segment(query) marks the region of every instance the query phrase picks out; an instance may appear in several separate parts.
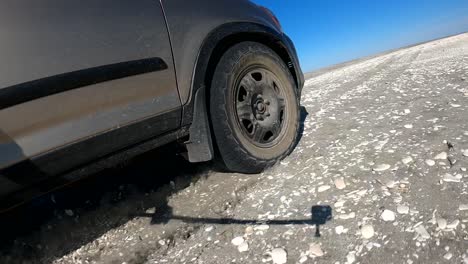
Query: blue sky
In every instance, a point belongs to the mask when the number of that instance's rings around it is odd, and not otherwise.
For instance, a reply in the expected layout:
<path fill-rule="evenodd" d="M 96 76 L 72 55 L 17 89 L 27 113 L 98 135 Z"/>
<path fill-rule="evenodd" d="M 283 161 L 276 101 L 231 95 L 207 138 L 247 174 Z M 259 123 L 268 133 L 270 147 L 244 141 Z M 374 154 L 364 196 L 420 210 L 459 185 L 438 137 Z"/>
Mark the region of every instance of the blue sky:
<path fill-rule="evenodd" d="M 254 0 L 255 3 L 268 7 L 275 13 L 281 22 L 283 29 L 294 41 L 299 55 L 302 67 L 305 72 L 379 52 L 445 36 L 468 31 L 468 0 Z"/>

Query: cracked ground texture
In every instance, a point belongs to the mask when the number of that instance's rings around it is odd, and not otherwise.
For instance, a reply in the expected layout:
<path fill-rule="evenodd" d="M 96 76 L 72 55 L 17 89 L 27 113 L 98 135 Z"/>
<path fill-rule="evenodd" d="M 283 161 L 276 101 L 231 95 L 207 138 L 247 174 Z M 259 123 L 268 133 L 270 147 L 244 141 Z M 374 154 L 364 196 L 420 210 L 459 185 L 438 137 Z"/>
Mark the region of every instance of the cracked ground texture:
<path fill-rule="evenodd" d="M 209 165 L 200 165 L 190 172 L 191 181 L 181 189 L 180 175 L 156 191 L 142 194 L 136 192 L 115 205 L 102 205 L 92 209 L 77 208 L 57 213 L 38 228 L 15 240 L 0 256 L 5 262 L 36 263 L 317 263 L 468 263 L 468 34 L 462 34 L 389 53 L 328 70 L 306 80 L 301 102 L 306 111 L 302 138 L 292 154 L 272 168 L 259 175 L 248 175 L 214 172 Z M 317 227 L 311 219 L 313 206 L 331 207 L 331 217 L 320 226 L 320 237 L 315 236 Z"/>

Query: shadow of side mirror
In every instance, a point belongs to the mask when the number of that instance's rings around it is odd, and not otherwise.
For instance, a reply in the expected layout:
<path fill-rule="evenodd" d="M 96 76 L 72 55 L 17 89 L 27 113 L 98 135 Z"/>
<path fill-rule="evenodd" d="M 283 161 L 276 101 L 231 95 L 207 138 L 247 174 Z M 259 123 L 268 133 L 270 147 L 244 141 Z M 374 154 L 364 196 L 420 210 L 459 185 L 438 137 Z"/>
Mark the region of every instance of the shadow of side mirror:
<path fill-rule="evenodd" d="M 316 206 L 312 206 L 311 211 L 312 217 L 312 221 L 316 226 L 316 231 L 315 235 L 316 237 L 320 237 L 320 231 L 319 226 L 324 224 L 332 219 L 332 209 L 330 206 L 314 205 Z"/>

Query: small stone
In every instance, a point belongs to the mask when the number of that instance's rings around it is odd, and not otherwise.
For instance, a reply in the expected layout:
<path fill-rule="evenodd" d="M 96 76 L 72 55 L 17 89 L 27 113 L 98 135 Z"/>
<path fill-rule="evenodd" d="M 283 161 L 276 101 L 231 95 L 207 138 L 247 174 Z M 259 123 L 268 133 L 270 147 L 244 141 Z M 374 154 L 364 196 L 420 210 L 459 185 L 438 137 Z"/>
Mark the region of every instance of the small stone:
<path fill-rule="evenodd" d="M 461 211 L 465 211 L 468 210 L 468 204 L 460 204 L 459 206 L 459 210 Z"/>
<path fill-rule="evenodd" d="M 238 246 L 238 250 L 239 252 L 243 252 L 248 251 L 249 247 L 248 243 L 245 241 Z"/>
<path fill-rule="evenodd" d="M 65 212 L 65 214 L 71 217 L 75 214 L 74 213 L 72 210 L 68 209 L 66 209 Z"/>
<path fill-rule="evenodd" d="M 410 156 L 408 156 L 404 158 L 403 157 L 402 161 L 404 164 L 408 164 L 412 162 L 413 162 L 413 158 Z"/>
<path fill-rule="evenodd" d="M 468 149 L 464 149 L 466 150 L 462 150 L 462 155 L 466 157 L 468 157 Z"/>
<path fill-rule="evenodd" d="M 276 248 L 272 250 L 270 254 L 273 262 L 275 264 L 285 264 L 287 261 L 287 252 L 282 248 Z"/>
<path fill-rule="evenodd" d="M 443 181 L 448 182 L 460 182 L 462 178 L 462 175 L 458 174 L 456 175 L 452 175 L 448 173 L 446 173 L 443 178 Z"/>
<path fill-rule="evenodd" d="M 335 208 L 339 208 L 344 206 L 345 201 L 337 201 L 334 205 Z"/>
<path fill-rule="evenodd" d="M 397 208 L 397 212 L 400 214 L 408 214 L 409 212 L 409 207 L 404 205 L 398 205 Z"/>
<path fill-rule="evenodd" d="M 430 238 L 430 234 L 427 231 L 425 227 L 422 224 L 418 226 L 414 229 L 417 234 L 423 239 L 426 240 L 424 239 L 428 239 Z"/>
<path fill-rule="evenodd" d="M 391 189 L 395 188 L 396 183 L 394 182 L 396 181 L 390 180 L 384 185 L 388 188 Z"/>
<path fill-rule="evenodd" d="M 322 250 L 320 245 L 316 243 L 312 243 L 311 245 L 310 243 L 309 249 L 310 257 L 320 257 L 324 255 L 324 254 L 323 250 Z"/>
<path fill-rule="evenodd" d="M 404 113 L 407 114 L 409 114 L 411 112 L 410 109 L 404 109 Z"/>
<path fill-rule="evenodd" d="M 335 179 L 334 182 L 336 188 L 340 190 L 345 188 L 346 186 L 346 185 L 343 178 L 337 178 L 339 179 Z"/>
<path fill-rule="evenodd" d="M 319 186 L 317 190 L 319 192 L 323 192 L 331 188 L 329 185 L 321 185 L 323 186 Z"/>
<path fill-rule="evenodd" d="M 145 212 L 148 214 L 155 214 L 156 210 L 156 208 L 154 207 L 150 207 L 152 208 L 148 208 Z"/>
<path fill-rule="evenodd" d="M 450 260 L 452 257 L 453 256 L 452 253 L 449 252 L 447 253 L 443 256 L 446 260 Z"/>
<path fill-rule="evenodd" d="M 442 152 L 438 154 L 433 158 L 436 160 L 446 160 L 448 156 L 446 152 Z"/>
<path fill-rule="evenodd" d="M 254 226 L 254 230 L 259 231 L 264 231 L 269 229 L 269 225 L 263 224 L 255 227 Z"/>
<path fill-rule="evenodd" d="M 379 172 L 387 170 L 391 167 L 389 164 L 380 164 L 373 168 L 373 171 Z"/>
<path fill-rule="evenodd" d="M 162 247 L 163 246 L 166 244 L 166 241 L 162 239 L 158 241 L 158 245 L 159 243 Z"/>
<path fill-rule="evenodd" d="M 231 241 L 231 243 L 235 246 L 239 246 L 245 241 L 243 237 L 241 236 L 240 236 L 233 238 Z"/>
<path fill-rule="evenodd" d="M 385 209 L 382 213 L 381 216 L 382 219 L 387 222 L 390 221 L 394 221 L 395 219 L 395 213 L 393 211 Z"/>
<path fill-rule="evenodd" d="M 413 125 L 411 124 L 407 124 L 403 126 L 408 129 L 414 128 L 413 127 Z"/>
<path fill-rule="evenodd" d="M 369 225 L 365 225 L 363 226 L 362 226 L 361 230 L 361 234 L 364 239 L 369 239 L 373 237 L 374 235 L 374 230 L 373 226 Z"/>
<path fill-rule="evenodd" d="M 343 214 L 339 215 L 339 218 L 345 220 L 355 218 L 355 214 L 356 213 L 352 212 L 348 214 Z"/>
<path fill-rule="evenodd" d="M 437 218 L 437 221 L 436 219 L 438 227 L 442 230 L 446 228 L 447 226 L 447 220 L 443 218 Z"/>
<path fill-rule="evenodd" d="M 339 235 L 343 233 L 344 231 L 344 227 L 340 225 L 340 226 L 335 227 L 335 232 Z"/>
<path fill-rule="evenodd" d="M 250 235 L 254 233 L 254 230 L 252 226 L 249 226 L 245 228 L 245 233 L 246 235 Z"/>
<path fill-rule="evenodd" d="M 213 226 L 209 226 L 205 228 L 205 232 L 210 232 L 215 228 Z"/>
<path fill-rule="evenodd" d="M 429 166 L 434 166 L 435 165 L 435 161 L 430 159 L 426 159 L 428 160 L 425 160 L 425 163 Z"/>
<path fill-rule="evenodd" d="M 303 263 L 307 261 L 308 257 L 307 259 L 307 256 L 303 255 L 305 256 L 303 256 L 299 259 L 299 263 Z"/>
<path fill-rule="evenodd" d="M 456 229 L 459 224 L 460 221 L 458 219 L 456 220 L 455 220 L 449 224 L 447 224 L 446 228 L 449 229 Z"/>
<path fill-rule="evenodd" d="M 352 251 L 348 253 L 346 259 L 347 257 L 347 263 L 350 264 L 354 263 L 356 259 L 355 253 L 356 252 Z"/>

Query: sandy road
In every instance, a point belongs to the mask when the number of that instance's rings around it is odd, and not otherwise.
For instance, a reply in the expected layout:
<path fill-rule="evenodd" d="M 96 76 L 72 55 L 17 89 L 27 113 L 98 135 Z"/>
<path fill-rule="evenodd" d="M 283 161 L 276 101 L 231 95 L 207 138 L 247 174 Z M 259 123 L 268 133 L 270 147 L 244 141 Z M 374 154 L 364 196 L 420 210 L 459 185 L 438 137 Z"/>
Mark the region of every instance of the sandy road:
<path fill-rule="evenodd" d="M 50 213 L 12 243 L 3 247 L 0 254 L 3 263 L 289 263 L 468 263 L 468 33 L 401 50 L 325 72 L 306 81 L 302 103 L 308 113 L 304 120 L 302 138 L 294 152 L 277 166 L 259 175 L 245 175 L 215 172 L 210 164 L 188 165 L 176 158 L 169 161 L 163 171 L 155 161 L 135 161 L 124 169 L 104 172 L 106 178 L 117 182 L 108 188 L 94 182 L 79 188 L 86 190 L 83 199 L 76 203 L 70 202 L 69 196 L 46 207 Z M 320 219 L 310 213 L 312 207 L 320 209 L 330 208 L 331 212 Z M 313 236 L 319 222 L 321 237 Z M 154 183 L 155 176 L 165 180 Z M 173 173 L 174 167 L 183 169 Z"/>

